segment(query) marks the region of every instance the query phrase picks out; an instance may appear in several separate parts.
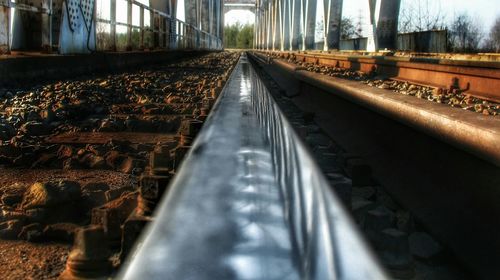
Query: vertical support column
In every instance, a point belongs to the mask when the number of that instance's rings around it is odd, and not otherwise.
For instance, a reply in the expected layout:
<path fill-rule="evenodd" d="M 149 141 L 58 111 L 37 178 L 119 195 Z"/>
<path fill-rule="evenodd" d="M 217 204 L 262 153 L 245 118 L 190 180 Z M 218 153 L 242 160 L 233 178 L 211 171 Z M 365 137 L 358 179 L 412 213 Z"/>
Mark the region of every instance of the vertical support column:
<path fill-rule="evenodd" d="M 184 1 L 185 11 L 185 22 L 194 26 L 198 25 L 197 24 L 197 17 L 198 19 L 197 10 L 197 1 L 193 0 L 186 0 Z"/>
<path fill-rule="evenodd" d="M 284 0 L 275 0 L 275 5 L 276 17 L 275 21 L 276 31 L 275 35 L 276 39 L 274 47 L 275 50 L 282 50 L 283 45 L 281 44 L 282 40 L 281 41 L 282 34 L 281 34 L 283 22 L 282 17 L 282 1 Z"/>
<path fill-rule="evenodd" d="M 158 15 L 157 19 L 158 25 L 158 34 L 159 42 L 158 47 L 160 48 L 164 48 L 165 46 L 164 25 L 165 21 L 162 15 Z"/>
<path fill-rule="evenodd" d="M 0 54 L 6 54 L 10 53 L 10 0 L 0 0 Z"/>
<path fill-rule="evenodd" d="M 220 43 L 221 41 L 221 36 L 220 38 L 221 32 L 220 26 L 221 24 L 221 11 L 220 7 L 223 0 L 215 0 L 215 22 L 214 20 L 215 28 L 215 35 L 217 38 L 217 49 L 223 48 L 222 47 Z"/>
<path fill-rule="evenodd" d="M 290 46 L 290 50 L 298 50 L 299 48 L 299 44 L 301 40 L 300 35 L 300 28 L 301 22 L 300 24 L 301 16 L 301 0 L 289 0 L 293 2 L 291 2 L 291 27 Z"/>
<path fill-rule="evenodd" d="M 208 31 L 210 34 L 210 41 L 209 48 L 211 49 L 214 47 L 213 44 L 214 43 L 212 39 L 213 39 L 213 35 L 215 34 L 214 29 L 214 0 L 209 0 L 209 14 L 208 12 L 209 19 L 208 17 L 209 22 Z"/>
<path fill-rule="evenodd" d="M 220 20 L 219 27 L 220 31 L 219 32 L 219 37 L 222 43 L 224 36 L 225 15 L 224 10 L 224 0 L 220 0 L 219 13 Z M 223 47 L 222 45 L 221 48 Z"/>
<path fill-rule="evenodd" d="M 129 0 L 127 2 L 127 43 L 126 50 L 128 51 L 132 50 L 132 2 L 133 1 Z"/>
<path fill-rule="evenodd" d="M 324 50 L 339 49 L 340 45 L 342 8 L 343 4 L 343 0 L 324 0 L 324 17 L 325 21 L 324 28 Z"/>
<path fill-rule="evenodd" d="M 144 8 L 141 4 L 140 9 L 140 49 L 144 49 Z M 115 0 L 111 0 L 113 1 Z"/>
<path fill-rule="evenodd" d="M 43 51 L 47 52 L 51 52 L 52 50 L 52 8 L 51 6 L 52 0 L 43 0 L 42 3 L 42 8 L 48 13 L 42 13 L 41 16 L 41 47 Z"/>
<path fill-rule="evenodd" d="M 110 48 L 112 51 L 116 51 L 116 0 L 110 0 L 110 23 L 111 21 L 110 28 Z"/>
<path fill-rule="evenodd" d="M 289 50 L 290 46 L 290 25 L 291 17 L 290 8 L 291 0 L 281 0 L 282 2 L 282 31 L 282 51 L 287 50 Z"/>
<path fill-rule="evenodd" d="M 314 49 L 314 40 L 316 21 L 316 12 L 317 4 L 316 0 L 303 0 L 304 5 L 303 6 L 303 11 L 304 13 L 303 18 L 303 22 L 305 26 L 303 28 L 303 44 L 302 49 L 307 50 Z"/>
<path fill-rule="evenodd" d="M 254 49 L 258 49 L 259 47 L 260 27 L 260 10 L 257 5 L 257 7 L 255 9 L 255 17 L 253 29 L 254 38 L 253 39 L 253 47 Z"/>
<path fill-rule="evenodd" d="M 271 39 L 271 49 L 274 50 L 275 50 L 276 46 L 276 31 L 277 15 L 276 6 L 275 4 L 276 0 L 270 0 L 271 4 L 271 11 L 270 9 L 271 15 L 271 30 L 272 34 Z"/>
<path fill-rule="evenodd" d="M 156 14 L 152 11 L 154 10 L 149 10 L 145 9 L 148 11 L 149 15 L 149 27 L 151 36 L 147 38 L 150 38 L 147 43 L 151 43 L 150 39 L 151 40 L 152 40 L 153 45 L 149 45 L 145 48 L 149 49 L 153 49 L 156 48 L 156 32 L 155 34 L 156 29 L 155 22 L 155 18 Z"/>
<path fill-rule="evenodd" d="M 176 17 L 177 5 L 177 0 L 169 0 L 170 6 L 170 8 L 169 13 L 171 17 L 168 22 L 169 22 L 168 27 L 169 25 L 169 41 L 170 39 L 169 46 L 171 48 L 175 48 L 177 43 L 176 34 L 177 34 L 176 21 L 175 22 Z"/>
<path fill-rule="evenodd" d="M 400 0 L 379 0 L 381 5 L 377 5 L 378 11 L 378 18 L 376 26 L 376 32 L 378 47 L 377 49 L 385 49 L 394 50 L 398 47 L 396 46 L 397 36 L 397 31 L 399 15 L 400 5 Z"/>
<path fill-rule="evenodd" d="M 206 31 L 204 32 L 209 32 L 209 0 L 201 0 L 201 30 Z"/>
<path fill-rule="evenodd" d="M 267 20 L 266 24 L 267 28 L 266 33 L 266 50 L 271 50 L 272 48 L 272 37 L 273 39 L 272 32 L 272 8 L 272 0 L 268 0 L 268 2 L 267 7 L 268 5 L 267 12 Z"/>

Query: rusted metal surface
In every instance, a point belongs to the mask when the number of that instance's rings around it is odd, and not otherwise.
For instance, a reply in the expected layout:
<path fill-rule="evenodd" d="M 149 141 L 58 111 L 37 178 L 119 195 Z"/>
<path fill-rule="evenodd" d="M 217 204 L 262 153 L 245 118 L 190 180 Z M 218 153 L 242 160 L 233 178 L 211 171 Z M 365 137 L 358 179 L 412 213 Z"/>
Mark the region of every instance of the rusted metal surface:
<path fill-rule="evenodd" d="M 453 79 L 458 79 L 458 86 L 462 89 L 467 89 L 466 94 L 493 101 L 500 102 L 500 63 L 496 62 L 478 61 L 464 61 L 417 58 L 407 58 L 384 56 L 357 56 L 329 54 L 323 54 L 299 52 L 273 52 L 281 55 L 283 58 L 294 57 L 300 61 L 365 72 L 375 71 L 379 75 L 436 87 L 449 88 L 453 83 Z"/>

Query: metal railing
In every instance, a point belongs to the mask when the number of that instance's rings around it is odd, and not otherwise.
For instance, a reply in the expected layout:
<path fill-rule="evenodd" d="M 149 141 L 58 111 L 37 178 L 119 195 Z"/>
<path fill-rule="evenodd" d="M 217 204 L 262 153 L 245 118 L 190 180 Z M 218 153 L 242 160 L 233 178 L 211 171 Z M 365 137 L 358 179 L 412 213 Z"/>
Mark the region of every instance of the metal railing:
<path fill-rule="evenodd" d="M 125 279 L 376 279 L 387 279 L 361 239 L 359 234 L 314 161 L 245 57 L 241 57 L 204 126 L 172 182 L 168 192 L 157 208 L 154 221 L 150 224 L 138 242 L 137 248 L 124 265 L 118 278 Z"/>
<path fill-rule="evenodd" d="M 110 6 L 110 12 L 109 19 L 96 16 L 96 7 L 91 8 L 94 12 L 93 21 L 99 24 L 109 25 L 109 33 L 97 31 L 97 45 L 106 46 L 101 50 L 110 50 L 115 51 L 121 49 L 117 45 L 117 26 L 123 26 L 127 28 L 126 35 L 126 41 L 124 49 L 128 50 L 137 49 L 222 49 L 222 40 L 216 36 L 208 33 L 158 10 L 154 9 L 135 0 L 118 0 L 126 2 L 127 10 L 127 18 L 126 22 L 121 22 L 116 19 L 117 11 L 116 0 L 109 0 Z M 43 1 L 41 7 L 20 3 L 16 3 L 9 0 L 0 0 L 0 10 L 1 18 L 6 22 L 0 22 L 0 53 L 5 52 L 10 52 L 11 37 L 10 14 L 11 9 L 41 14 L 47 17 L 41 20 L 42 28 L 42 49 L 48 51 L 52 51 L 52 47 L 55 45 L 52 37 L 53 31 L 53 5 L 52 0 L 47 1 Z M 139 25 L 133 25 L 133 13 L 132 11 L 134 6 L 139 7 Z M 145 40 L 148 33 L 151 34 L 151 43 L 149 47 L 145 45 Z M 134 42 L 133 33 L 136 29 L 139 31 L 139 35 L 138 42 Z M 144 23 L 145 13 L 149 13 L 150 21 L 149 25 Z M 65 1 L 67 6 L 69 1 Z M 134 45 L 139 45 L 135 49 Z"/>
<path fill-rule="evenodd" d="M 175 18 L 173 18 L 168 14 L 152 8 L 137 1 L 133 0 L 120 0 L 126 2 L 127 10 L 127 22 L 120 22 L 116 20 L 116 0 L 110 0 L 110 15 L 109 19 L 97 17 L 97 23 L 110 24 L 110 44 L 109 49 L 114 50 L 118 49 L 116 39 L 117 37 L 116 26 L 123 26 L 127 28 L 126 37 L 126 50 L 132 49 L 132 33 L 134 29 L 139 31 L 139 49 L 145 49 L 145 34 L 149 32 L 153 38 L 153 43 L 152 48 L 169 49 L 222 49 L 222 40 L 211 34 Z M 139 25 L 133 25 L 133 6 L 139 7 Z M 149 13 L 150 25 L 145 25 L 145 13 Z"/>
<path fill-rule="evenodd" d="M 43 1 L 42 2 L 40 7 L 23 3 L 17 3 L 10 0 L 0 0 L 0 17 L 6 22 L 0 22 L 0 54 L 3 52 L 9 53 L 10 51 L 11 30 L 10 13 L 11 9 L 33 13 L 40 14 L 44 17 L 41 22 L 41 32 L 42 36 L 41 40 L 42 44 L 41 47 L 43 50 L 50 51 L 53 45 L 52 32 L 48 32 L 52 30 L 53 14 L 53 0 Z"/>

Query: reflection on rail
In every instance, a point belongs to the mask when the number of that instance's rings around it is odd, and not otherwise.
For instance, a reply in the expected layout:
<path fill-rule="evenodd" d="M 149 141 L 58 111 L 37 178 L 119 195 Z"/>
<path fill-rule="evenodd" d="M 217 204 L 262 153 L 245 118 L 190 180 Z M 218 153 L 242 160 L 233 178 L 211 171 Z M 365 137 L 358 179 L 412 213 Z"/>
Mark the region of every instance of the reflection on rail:
<path fill-rule="evenodd" d="M 242 57 L 221 95 L 219 100 L 172 183 L 169 192 L 157 209 L 155 220 L 144 233 L 132 257 L 122 271 L 121 278 L 128 279 L 359 279 L 385 279 L 385 275 L 377 265 L 311 157 L 291 127 L 246 59 Z"/>

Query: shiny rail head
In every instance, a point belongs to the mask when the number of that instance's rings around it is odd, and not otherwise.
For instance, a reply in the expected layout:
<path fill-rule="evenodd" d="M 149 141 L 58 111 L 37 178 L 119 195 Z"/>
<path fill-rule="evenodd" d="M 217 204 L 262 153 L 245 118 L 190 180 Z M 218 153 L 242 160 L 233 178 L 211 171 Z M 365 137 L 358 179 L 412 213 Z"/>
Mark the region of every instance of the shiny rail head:
<path fill-rule="evenodd" d="M 242 55 L 211 114 L 171 184 L 170 190 L 157 209 L 154 222 L 144 232 L 135 251 L 122 269 L 118 279 L 386 279 L 385 275 L 374 259 L 338 200 L 331 191 L 324 177 L 246 58 Z"/>

